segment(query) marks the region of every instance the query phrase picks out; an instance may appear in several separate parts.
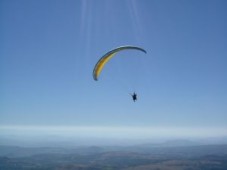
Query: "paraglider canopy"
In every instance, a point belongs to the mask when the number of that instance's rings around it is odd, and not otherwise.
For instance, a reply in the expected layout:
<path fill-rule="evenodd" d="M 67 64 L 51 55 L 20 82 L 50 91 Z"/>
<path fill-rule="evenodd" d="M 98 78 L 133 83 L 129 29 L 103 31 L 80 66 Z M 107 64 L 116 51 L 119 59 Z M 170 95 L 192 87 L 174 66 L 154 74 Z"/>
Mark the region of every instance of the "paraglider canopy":
<path fill-rule="evenodd" d="M 98 62 L 96 64 L 93 71 L 93 79 L 97 81 L 100 74 L 102 70 L 105 65 L 113 56 L 120 51 L 125 50 L 138 50 L 143 52 L 146 53 L 146 51 L 142 48 L 135 46 L 122 46 L 117 48 L 116 48 L 108 52 L 100 58 Z"/>

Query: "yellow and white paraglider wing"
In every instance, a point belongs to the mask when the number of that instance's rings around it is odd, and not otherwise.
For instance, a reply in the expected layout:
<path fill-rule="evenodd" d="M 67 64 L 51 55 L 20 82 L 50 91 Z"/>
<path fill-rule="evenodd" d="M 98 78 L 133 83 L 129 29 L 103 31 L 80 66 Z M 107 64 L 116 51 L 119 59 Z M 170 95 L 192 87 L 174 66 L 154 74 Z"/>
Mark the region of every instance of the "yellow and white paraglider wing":
<path fill-rule="evenodd" d="M 143 49 L 139 47 L 133 46 L 121 46 L 123 47 L 119 47 L 110 51 L 104 55 L 104 56 L 100 58 L 98 62 L 97 62 L 93 71 L 93 76 L 94 80 L 96 80 L 97 81 L 100 74 L 103 68 L 108 61 L 114 56 L 115 56 L 116 53 L 122 50 L 132 49 L 137 50 L 139 50 L 145 53 L 147 52 Z"/>

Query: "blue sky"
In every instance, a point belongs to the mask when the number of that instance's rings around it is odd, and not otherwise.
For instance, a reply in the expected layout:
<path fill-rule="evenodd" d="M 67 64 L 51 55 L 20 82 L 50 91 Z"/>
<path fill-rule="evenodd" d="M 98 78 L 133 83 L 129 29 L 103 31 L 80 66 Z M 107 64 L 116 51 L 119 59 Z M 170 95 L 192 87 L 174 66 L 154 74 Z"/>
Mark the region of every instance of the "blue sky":
<path fill-rule="evenodd" d="M 39 1 L 31 0 L 0 0 L 0 81 L 0 126 L 109 126 L 118 127 L 124 126 L 135 127 L 180 127 L 227 128 L 227 48 L 227 2 L 223 0 L 193 0 L 189 1 L 173 0 L 100 0 L 93 1 L 55 0 Z M 101 56 L 111 49 L 124 45 L 135 45 L 145 49 L 147 54 L 135 51 L 127 51 L 120 53 L 108 63 L 101 74 L 98 83 L 92 79 L 92 71 L 95 64 Z M 129 92 L 137 91 L 139 99 L 136 103 L 132 102 Z"/>

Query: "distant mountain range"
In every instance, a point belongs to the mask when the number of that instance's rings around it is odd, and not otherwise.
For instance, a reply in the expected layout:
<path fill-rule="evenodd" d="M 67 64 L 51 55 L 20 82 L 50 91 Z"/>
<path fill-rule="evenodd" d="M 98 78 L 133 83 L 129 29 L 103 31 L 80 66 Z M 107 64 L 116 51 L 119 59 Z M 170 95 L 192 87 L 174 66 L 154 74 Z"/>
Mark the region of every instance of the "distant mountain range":
<path fill-rule="evenodd" d="M 97 138 L 63 138 L 59 136 L 47 136 L 27 138 L 22 138 L 17 136 L 9 135 L 1 135 L 0 138 L 0 145 L 5 145 L 29 147 L 54 147 L 52 146 L 58 147 L 62 147 L 69 146 L 67 147 L 89 146 L 93 145 L 96 146 L 125 146 L 144 145 L 146 144 L 153 147 L 157 147 L 186 146 L 203 145 L 216 144 L 227 144 L 227 137 L 212 138 L 190 139 L 149 139 L 145 140 L 127 139 L 119 139 Z"/>
<path fill-rule="evenodd" d="M 208 145 L 186 146 L 171 146 L 173 141 L 169 141 L 166 146 L 157 146 L 145 145 L 121 147 L 108 146 L 95 146 L 71 148 L 47 147 L 28 147 L 6 146 L 0 146 L 0 169 L 15 170 L 38 170 L 42 169 L 55 170 L 151 170 L 155 169 L 164 170 L 184 170 L 188 169 L 195 170 L 227 170 L 227 145 Z M 178 141 L 180 145 L 184 141 Z M 177 144 L 177 141 L 173 144 L 173 145 Z"/>
<path fill-rule="evenodd" d="M 99 146 L 77 147 L 72 148 L 54 147 L 24 147 L 14 146 L 0 145 L 0 156 L 13 157 L 24 157 L 43 154 L 83 154 L 81 155 L 88 154 L 94 154 L 110 152 L 131 152 L 142 153 L 163 154 L 167 155 L 169 154 L 174 155 L 178 155 L 185 152 L 188 156 L 192 155 L 196 155 L 223 154 L 227 154 L 227 145 L 189 145 L 189 143 L 186 144 L 188 145 L 182 145 L 181 141 L 178 141 L 180 145 L 176 145 L 178 144 L 177 142 L 173 144 L 172 141 L 170 142 L 166 142 L 165 144 L 155 145 L 143 144 L 145 145 L 123 146 Z"/>

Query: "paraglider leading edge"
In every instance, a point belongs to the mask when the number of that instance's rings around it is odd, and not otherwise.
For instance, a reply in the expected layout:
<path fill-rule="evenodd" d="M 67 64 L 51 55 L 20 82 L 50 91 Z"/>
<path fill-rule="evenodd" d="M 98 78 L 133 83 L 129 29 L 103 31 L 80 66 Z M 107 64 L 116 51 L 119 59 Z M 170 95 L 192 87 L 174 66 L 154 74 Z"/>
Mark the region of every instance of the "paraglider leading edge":
<path fill-rule="evenodd" d="M 118 52 L 122 50 L 125 50 L 130 49 L 142 51 L 142 52 L 147 53 L 144 49 L 139 47 L 133 46 L 122 46 L 120 47 L 119 47 L 108 52 L 103 56 L 99 59 L 95 66 L 93 70 L 93 79 L 97 81 L 98 80 L 98 76 L 99 76 L 105 64 Z"/>

